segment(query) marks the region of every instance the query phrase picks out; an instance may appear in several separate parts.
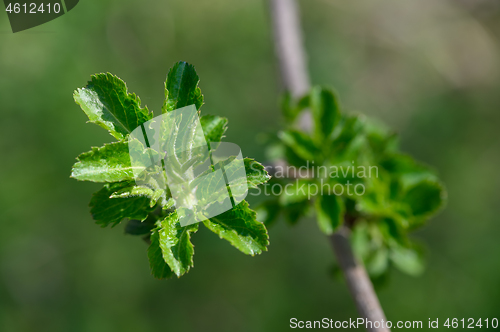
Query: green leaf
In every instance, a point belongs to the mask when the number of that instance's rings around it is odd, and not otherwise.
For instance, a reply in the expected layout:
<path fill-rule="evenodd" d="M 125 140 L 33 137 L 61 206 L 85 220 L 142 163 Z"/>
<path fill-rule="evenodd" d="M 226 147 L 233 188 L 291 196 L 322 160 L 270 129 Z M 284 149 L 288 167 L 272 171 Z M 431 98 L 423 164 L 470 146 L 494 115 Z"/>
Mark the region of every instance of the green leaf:
<path fill-rule="evenodd" d="M 165 85 L 165 101 L 162 109 L 162 113 L 166 113 L 180 108 L 194 104 L 198 110 L 203 104 L 203 96 L 199 87 L 198 88 L 199 78 L 193 65 L 180 61 L 173 66 L 168 73 Z"/>
<path fill-rule="evenodd" d="M 318 193 L 311 193 L 310 189 L 313 185 L 318 189 L 318 185 L 312 181 L 308 180 L 297 179 L 293 182 L 287 184 L 283 186 L 283 191 L 279 198 L 280 205 L 284 207 L 290 206 L 296 203 L 306 201 Z"/>
<path fill-rule="evenodd" d="M 340 118 L 340 111 L 337 99 L 334 93 L 331 89 L 319 87 L 315 87 L 311 90 L 310 97 L 310 103 L 315 125 L 315 135 L 319 142 L 321 142 L 332 134 L 333 131 Z"/>
<path fill-rule="evenodd" d="M 208 144 L 212 142 L 220 142 L 223 137 L 227 129 L 227 125 L 228 121 L 227 118 L 216 116 L 210 115 L 200 116 L 201 125 L 203 129 L 204 135 Z"/>
<path fill-rule="evenodd" d="M 381 159 L 380 164 L 383 168 L 392 174 L 396 174 L 400 175 L 403 174 L 420 173 L 424 173 L 432 175 L 432 173 L 429 168 L 416 161 L 410 156 L 405 154 L 399 153 L 392 153 L 386 155 Z"/>
<path fill-rule="evenodd" d="M 74 164 L 71 176 L 77 180 L 97 182 L 114 182 L 125 181 L 134 179 L 134 173 L 139 174 L 146 169 L 146 165 L 150 165 L 150 153 L 157 153 L 150 149 L 144 149 L 138 140 L 131 141 L 138 146 L 140 153 L 136 154 L 137 162 L 132 167 L 129 151 L 129 143 L 125 141 L 117 142 L 106 144 L 102 147 L 93 147 L 91 151 L 84 153 L 77 157 L 77 163 Z M 144 158 L 143 163 L 137 158 Z"/>
<path fill-rule="evenodd" d="M 421 217 L 432 215 L 443 205 L 445 198 L 445 192 L 440 183 L 433 181 L 425 180 L 418 183 L 407 191 L 402 201 L 410 206 L 414 216 Z"/>
<path fill-rule="evenodd" d="M 94 74 L 86 87 L 78 89 L 74 92 L 74 99 L 86 114 L 91 122 L 97 124 L 110 132 L 111 135 L 120 140 L 123 139 L 142 123 L 146 122 L 152 118 L 153 114 L 148 111 L 147 107 L 141 109 L 139 97 L 134 94 L 128 93 L 126 85 L 121 79 L 109 73 L 105 74 Z"/>
<path fill-rule="evenodd" d="M 116 192 L 111 195 L 111 198 L 128 198 L 140 196 L 146 196 L 152 198 L 155 194 L 153 190 L 149 188 L 133 185 L 129 186 Z"/>
<path fill-rule="evenodd" d="M 310 192 L 311 185 L 317 185 L 313 181 L 298 179 L 293 182 L 283 185 L 283 191 L 278 200 L 284 212 L 285 221 L 292 225 L 296 224 L 304 215 L 308 214 L 310 205 L 310 198 L 315 196 L 318 192 Z"/>
<path fill-rule="evenodd" d="M 316 204 L 317 217 L 318 225 L 321 231 L 326 234 L 329 235 L 333 234 L 343 223 L 344 211 L 344 206 L 343 202 L 341 198 L 335 195 L 322 195 L 317 197 Z"/>
<path fill-rule="evenodd" d="M 160 150 L 164 151 L 168 157 L 168 162 L 169 166 L 165 169 L 167 177 L 177 179 L 182 182 L 188 181 L 193 179 L 193 175 L 186 170 L 195 164 L 202 164 L 208 157 L 208 150 L 201 147 L 206 145 L 206 140 L 201 130 L 198 115 L 193 106 L 191 106 L 191 111 L 187 113 L 178 114 L 168 121 L 163 121 L 160 131 Z"/>
<path fill-rule="evenodd" d="M 355 226 L 352 230 L 350 237 L 350 241 L 355 255 L 364 261 L 367 259 L 371 252 L 371 241 L 370 230 L 369 226 L 365 220 L 358 220 Z"/>
<path fill-rule="evenodd" d="M 338 133 L 335 138 L 333 142 L 333 147 L 337 153 L 344 152 L 347 148 L 355 139 L 361 135 L 363 129 L 364 121 L 364 117 L 357 115 L 346 115 L 344 114 L 341 118 L 338 128 Z"/>
<path fill-rule="evenodd" d="M 91 151 L 84 153 L 77 157 L 77 162 L 73 167 L 71 177 L 82 181 L 105 182 L 116 182 L 135 179 L 130 159 L 129 151 L 127 142 L 116 142 L 115 143 L 105 144 L 102 148 L 93 147 Z"/>
<path fill-rule="evenodd" d="M 296 167 L 308 166 L 308 160 L 305 159 L 300 157 L 293 149 L 288 146 L 284 146 L 284 154 L 289 164 Z"/>
<path fill-rule="evenodd" d="M 229 211 L 217 216 L 203 222 L 205 226 L 220 237 L 228 241 L 239 250 L 246 254 L 255 255 L 267 250 L 267 245 L 269 244 L 267 231 L 264 225 L 257 220 L 255 211 L 251 210 L 246 201 L 242 202 Z"/>
<path fill-rule="evenodd" d="M 394 246 L 390 248 L 390 259 L 393 264 L 400 270 L 410 275 L 414 276 L 418 276 L 422 274 L 425 269 L 425 261 L 423 253 L 421 249 L 417 248 L 407 248 L 400 246 Z"/>
<path fill-rule="evenodd" d="M 366 259 L 365 264 L 367 271 L 371 277 L 378 277 L 384 274 L 387 270 L 389 266 L 389 251 L 386 247 L 382 246 L 377 250 L 373 252 L 371 256 Z"/>
<path fill-rule="evenodd" d="M 224 171 L 230 182 L 230 187 L 224 184 L 218 185 L 211 181 L 207 181 L 207 178 L 218 179 L 212 169 L 208 169 L 190 182 L 192 188 L 197 187 L 196 192 L 196 196 L 203 205 L 213 202 L 223 202 L 227 197 L 228 189 L 234 197 L 239 197 L 246 192 L 248 188 L 255 188 L 260 184 L 267 182 L 270 177 L 261 164 L 250 158 L 245 158 L 241 164 L 237 159 L 235 163 L 235 156 L 217 162 L 214 166 L 216 170 L 223 167 Z M 225 181 L 220 178 L 218 181 Z M 213 189 L 218 187 L 218 191 Z"/>
<path fill-rule="evenodd" d="M 151 243 L 148 249 L 148 255 L 151 272 L 154 277 L 158 279 L 166 279 L 171 278 L 174 274 L 168 265 L 165 261 L 163 257 L 162 251 L 160 247 L 160 241 L 158 231 L 154 230 L 151 236 Z"/>
<path fill-rule="evenodd" d="M 180 224 L 177 212 L 173 212 L 161 221 L 160 229 L 158 229 L 160 245 L 164 259 L 174 273 L 179 277 L 189 271 L 193 264 L 194 247 L 190 240 L 191 233 L 195 233 L 199 228 L 198 223 L 193 224 L 183 227 Z"/>
<path fill-rule="evenodd" d="M 310 95 L 308 94 L 298 100 L 294 100 L 292 96 L 288 91 L 283 96 L 281 100 L 281 109 L 283 113 L 285 120 L 288 124 L 292 124 L 300 113 L 306 108 L 310 107 Z"/>
<path fill-rule="evenodd" d="M 249 158 L 244 158 L 244 164 L 246 173 L 248 188 L 257 188 L 258 185 L 265 183 L 271 178 L 263 165 L 253 159 Z"/>
<path fill-rule="evenodd" d="M 406 233 L 400 223 L 393 219 L 395 218 L 391 218 L 385 217 L 387 218 L 381 218 L 378 222 L 378 228 L 386 243 L 390 245 L 398 244 L 401 245 L 406 245 L 409 243 L 407 238 Z"/>
<path fill-rule="evenodd" d="M 157 188 L 153 189 L 143 186 L 138 186 L 132 183 L 130 186 L 122 189 L 112 194 L 110 198 L 131 198 L 140 196 L 144 196 L 150 198 L 150 207 L 154 207 L 159 201 L 162 207 L 170 208 L 173 204 L 171 200 L 166 197 L 167 193 L 166 189 Z"/>
<path fill-rule="evenodd" d="M 316 155 L 319 151 L 315 144 L 310 137 L 306 134 L 302 132 L 295 130 L 288 130 L 288 131 L 279 132 L 279 136 L 283 143 L 291 149 L 301 158 L 308 161 L 311 161 L 315 159 Z"/>
<path fill-rule="evenodd" d="M 92 217 L 97 223 L 105 227 L 111 224 L 114 226 L 120 222 L 125 218 L 133 219 L 144 220 L 148 217 L 148 213 L 152 211 L 149 204 L 151 200 L 147 197 L 143 196 L 112 198 L 110 198 L 112 194 L 132 185 L 132 182 L 118 182 L 120 183 L 105 184 L 103 188 L 94 194 L 90 203 Z"/>
<path fill-rule="evenodd" d="M 393 153 L 397 151 L 399 144 L 399 140 L 397 134 L 390 130 L 383 124 L 373 119 L 367 118 L 364 124 L 364 131 L 369 145 L 371 149 L 373 154 L 378 157 L 382 156 L 386 153 Z"/>
<path fill-rule="evenodd" d="M 228 189 L 227 191 L 228 186 L 223 177 L 220 177 L 210 168 L 189 182 L 190 190 L 195 190 L 195 194 L 198 201 L 197 207 L 195 207 L 195 211 L 199 207 L 208 208 L 208 209 L 216 207 L 212 203 L 218 202 L 220 203 L 227 199 Z M 229 174 L 243 168 L 243 166 L 235 164 L 227 165 L 227 163 L 232 161 L 236 158 L 232 157 L 215 164 L 216 169 L 226 164 L 225 170 L 226 174 Z M 231 187 L 234 188 L 238 187 L 235 192 L 244 192 L 247 187 L 245 176 L 235 177 L 235 179 L 231 183 Z"/>

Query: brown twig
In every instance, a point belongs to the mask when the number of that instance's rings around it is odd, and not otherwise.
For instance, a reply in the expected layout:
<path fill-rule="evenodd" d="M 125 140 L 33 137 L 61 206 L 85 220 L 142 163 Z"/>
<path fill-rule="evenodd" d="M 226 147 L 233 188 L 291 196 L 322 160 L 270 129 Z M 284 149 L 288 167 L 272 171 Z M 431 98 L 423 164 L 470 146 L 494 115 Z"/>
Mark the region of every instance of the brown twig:
<path fill-rule="evenodd" d="M 303 41 L 298 8 L 295 0 L 270 0 L 272 22 L 274 31 L 275 49 L 279 64 L 282 82 L 284 86 L 295 98 L 299 98 L 310 89 L 310 81 L 306 61 L 306 53 L 303 46 Z M 349 229 L 345 226 L 330 237 L 333 249 L 347 282 L 351 294 L 361 317 L 368 321 L 380 323 L 387 320 L 363 264 L 355 257 L 349 241 Z M 307 131 L 312 131 L 312 121 L 310 112 L 306 111 L 299 119 L 299 127 Z M 387 328 L 368 327 L 368 332 L 384 332 L 391 330 Z"/>

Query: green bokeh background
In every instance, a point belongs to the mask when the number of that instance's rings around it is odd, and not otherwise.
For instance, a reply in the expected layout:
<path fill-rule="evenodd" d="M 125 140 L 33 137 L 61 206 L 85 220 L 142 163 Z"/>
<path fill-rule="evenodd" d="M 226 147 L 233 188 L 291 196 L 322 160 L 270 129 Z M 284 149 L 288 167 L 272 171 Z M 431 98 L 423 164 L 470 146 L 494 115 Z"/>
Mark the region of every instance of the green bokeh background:
<path fill-rule="evenodd" d="M 163 84 L 169 66 L 181 59 L 196 65 L 206 102 L 202 113 L 227 116 L 231 121 L 226 140 L 239 144 L 245 155 L 265 160 L 264 149 L 259 143 L 259 133 L 279 131 L 281 120 L 276 103 L 280 92 L 267 1 L 193 0 L 82 0 L 71 12 L 51 22 L 13 35 L 5 13 L 0 14 L 0 331 L 121 331 L 287 331 L 290 318 L 313 320 L 328 317 L 340 321 L 358 316 L 344 282 L 329 274 L 334 259 L 326 238 L 321 234 L 313 220 L 304 220 L 294 229 L 281 222 L 270 230 L 270 250 L 259 257 L 247 257 L 204 228 L 193 237 L 196 248 L 195 268 L 183 278 L 159 282 L 150 276 L 145 242 L 123 234 L 123 225 L 102 230 L 91 221 L 88 204 L 92 193 L 100 188 L 100 184 L 80 183 L 68 177 L 76 155 L 113 138 L 96 125 L 86 123 L 86 116 L 72 100 L 73 89 L 84 86 L 92 73 L 108 71 L 122 78 L 157 115 L 163 99 Z M 414 1 L 384 0 L 304 0 L 300 2 L 313 83 L 333 85 L 339 92 L 344 108 L 382 119 L 401 134 L 403 149 L 436 168 L 447 185 L 450 196 L 447 209 L 414 235 L 428 247 L 428 270 L 416 279 L 393 270 L 389 282 L 377 290 L 389 320 L 419 320 L 455 318 L 500 318 L 500 202 L 500 134 L 500 7 L 497 0 Z"/>

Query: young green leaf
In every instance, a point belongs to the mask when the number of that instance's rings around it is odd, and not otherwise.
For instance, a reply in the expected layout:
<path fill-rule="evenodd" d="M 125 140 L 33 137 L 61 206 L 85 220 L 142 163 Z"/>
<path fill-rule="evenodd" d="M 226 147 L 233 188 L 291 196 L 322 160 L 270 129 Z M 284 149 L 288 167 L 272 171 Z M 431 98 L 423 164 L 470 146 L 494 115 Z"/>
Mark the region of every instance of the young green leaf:
<path fill-rule="evenodd" d="M 368 257 L 364 262 L 368 272 L 371 277 L 378 277 L 384 274 L 387 270 L 389 266 L 389 251 L 385 246 L 381 246 Z"/>
<path fill-rule="evenodd" d="M 364 124 L 364 132 L 371 150 L 373 154 L 377 156 L 381 156 L 387 153 L 395 153 L 398 149 L 399 145 L 399 141 L 398 137 L 396 133 L 390 130 L 384 125 L 379 122 L 369 118 L 367 118 Z"/>
<path fill-rule="evenodd" d="M 315 87 L 311 90 L 310 97 L 310 104 L 315 124 L 315 137 L 320 142 L 329 137 L 333 131 L 340 118 L 340 112 L 337 99 L 334 93 L 331 89 L 319 87 Z"/>
<path fill-rule="evenodd" d="M 305 166 L 307 167 L 308 163 L 309 160 L 301 157 L 291 148 L 288 146 L 284 146 L 284 155 L 289 164 L 296 167 L 300 167 Z"/>
<path fill-rule="evenodd" d="M 161 221 L 161 225 L 158 230 L 160 245 L 165 262 L 169 265 L 170 269 L 179 277 L 189 271 L 193 264 L 194 247 L 190 240 L 191 234 L 197 232 L 199 227 L 197 223 L 182 227 L 178 217 L 177 212 L 173 212 Z"/>
<path fill-rule="evenodd" d="M 220 237 L 228 241 L 239 250 L 246 254 L 252 255 L 259 254 L 267 250 L 267 245 L 269 244 L 267 231 L 264 225 L 256 219 L 256 212 L 250 209 L 246 200 L 242 202 L 229 211 L 217 216 L 203 222 L 205 226 Z"/>
<path fill-rule="evenodd" d="M 89 118 L 90 122 L 95 123 L 107 130 L 116 138 L 120 140 L 124 138 L 140 125 L 153 118 L 153 114 L 148 111 L 147 107 L 141 108 L 139 97 L 134 94 L 128 93 L 126 85 L 121 79 L 109 73 L 93 75 L 86 87 L 78 89 L 74 92 L 74 99 L 80 106 Z"/>
<path fill-rule="evenodd" d="M 130 186 L 122 189 L 114 193 L 109 197 L 112 198 L 130 198 L 140 196 L 146 196 L 152 199 L 155 195 L 155 193 L 152 189 L 131 184 Z"/>
<path fill-rule="evenodd" d="M 150 207 L 154 206 L 159 202 L 162 207 L 170 208 L 173 204 L 172 200 L 166 198 L 167 192 L 166 190 L 161 188 L 153 189 L 143 186 L 139 186 L 135 184 L 131 184 L 130 186 L 122 189 L 114 193 L 109 197 L 114 198 L 130 198 L 134 197 L 143 196 L 150 198 Z"/>
<path fill-rule="evenodd" d="M 142 196 L 128 197 L 111 198 L 112 194 L 125 188 L 131 186 L 131 182 L 118 182 L 120 183 L 105 184 L 103 188 L 94 194 L 90 203 L 92 217 L 97 223 L 105 227 L 111 224 L 114 226 L 120 222 L 125 218 L 133 219 L 144 220 L 148 217 L 148 213 L 152 211 L 150 207 L 150 201 L 149 197 Z"/>
<path fill-rule="evenodd" d="M 257 188 L 258 185 L 266 183 L 270 178 L 269 174 L 265 169 L 263 165 L 253 159 L 249 158 L 244 158 L 244 164 L 246 173 L 248 188 Z"/>
<path fill-rule="evenodd" d="M 281 206 L 286 207 L 290 206 L 293 204 L 299 203 L 305 201 L 309 199 L 313 196 L 317 194 L 317 192 L 312 194 L 309 190 L 313 185 L 317 185 L 313 181 L 300 179 L 290 183 L 286 184 L 281 195 L 280 194 L 279 201 Z"/>
<path fill-rule="evenodd" d="M 335 151 L 335 154 L 342 154 L 347 148 L 354 140 L 362 135 L 364 122 L 364 117 L 356 115 L 346 115 L 344 113 L 339 124 L 339 131 L 333 142 L 333 147 Z"/>
<path fill-rule="evenodd" d="M 400 270 L 410 275 L 417 276 L 422 274 L 425 268 L 425 263 L 424 256 L 422 252 L 419 248 L 407 248 L 400 246 L 392 246 L 390 252 L 390 259 L 393 264 Z"/>
<path fill-rule="evenodd" d="M 210 115 L 200 116 L 201 127 L 202 126 L 205 138 L 208 144 L 215 142 L 220 142 L 223 137 L 227 129 L 227 125 L 228 121 L 226 118 L 217 116 Z"/>
<path fill-rule="evenodd" d="M 433 174 L 429 168 L 416 161 L 410 156 L 405 154 L 399 153 L 392 153 L 383 155 L 380 161 L 380 165 L 386 170 L 392 174 L 398 174 L 396 175 L 423 173 L 433 175 Z"/>
<path fill-rule="evenodd" d="M 421 217 L 433 214 L 441 207 L 444 201 L 445 197 L 444 191 L 442 187 L 439 183 L 434 181 L 425 180 L 418 183 L 407 191 L 407 192 L 401 201 L 408 204 L 411 208 L 413 215 L 417 217 Z"/>
<path fill-rule="evenodd" d="M 327 235 L 331 235 L 335 231 L 342 225 L 344 216 L 344 205 L 342 200 L 339 196 L 335 195 L 322 195 L 317 197 L 316 204 L 317 217 L 318 225 L 321 231 Z"/>
<path fill-rule="evenodd" d="M 396 221 L 395 218 L 384 217 L 379 220 L 378 224 L 378 228 L 386 243 L 390 245 L 394 245 L 395 244 L 404 246 L 408 245 L 409 241 L 407 237 L 406 233 L 400 222 Z"/>
<path fill-rule="evenodd" d="M 127 142 L 114 142 L 99 148 L 93 147 L 91 151 L 84 153 L 77 157 L 77 162 L 73 167 L 71 177 L 82 181 L 105 182 L 116 182 L 130 180 L 134 180 L 134 175 L 130 159 L 129 151 Z"/>
<path fill-rule="evenodd" d="M 203 96 L 199 87 L 198 88 L 199 78 L 193 65 L 180 61 L 173 66 L 168 73 L 166 82 L 165 83 L 165 100 L 162 109 L 162 113 L 170 112 L 176 109 L 194 104 L 199 110 L 203 103 Z"/>
<path fill-rule="evenodd" d="M 154 277 L 158 279 L 166 279 L 171 278 L 174 274 L 168 265 L 165 261 L 163 257 L 162 251 L 160 247 L 160 241 L 158 231 L 154 230 L 150 237 L 151 243 L 148 249 L 148 255 L 151 272 Z"/>
<path fill-rule="evenodd" d="M 289 124 L 292 124 L 300 113 L 303 110 L 310 107 L 310 94 L 305 95 L 305 96 L 297 101 L 293 100 L 292 96 L 289 92 L 285 92 L 284 96 L 282 97 L 280 105 L 286 122 Z"/>
<path fill-rule="evenodd" d="M 258 185 L 266 183 L 270 178 L 263 165 L 250 158 L 244 158 L 243 163 L 244 164 L 232 162 L 236 158 L 232 157 L 214 164 L 216 170 L 223 167 L 227 177 L 231 180 L 231 191 L 240 192 L 244 192 L 248 188 L 257 188 Z M 214 170 L 209 169 L 198 176 L 191 184 L 194 186 L 198 186 L 197 193 L 202 200 L 207 200 L 207 198 L 214 199 L 219 196 L 223 201 L 225 199 L 227 191 L 225 186 L 218 186 L 220 190 L 213 192 L 209 192 L 205 191 L 214 189 L 213 183 L 207 182 L 203 178 L 210 175 Z M 245 170 L 245 173 L 241 173 L 243 166 Z M 199 183 L 201 180 L 202 184 Z"/>
<path fill-rule="evenodd" d="M 305 160 L 312 161 L 318 155 L 320 151 L 311 138 L 306 134 L 302 132 L 295 130 L 290 130 L 286 131 L 280 132 L 279 136 L 283 143 L 291 149 L 301 158 Z"/>

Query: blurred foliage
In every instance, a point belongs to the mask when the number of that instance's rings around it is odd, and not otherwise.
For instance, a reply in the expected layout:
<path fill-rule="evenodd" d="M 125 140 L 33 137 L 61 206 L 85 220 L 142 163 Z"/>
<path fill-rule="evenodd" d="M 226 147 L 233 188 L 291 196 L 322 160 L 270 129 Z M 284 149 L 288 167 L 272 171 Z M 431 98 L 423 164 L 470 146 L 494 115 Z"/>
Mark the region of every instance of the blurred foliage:
<path fill-rule="evenodd" d="M 176 280 L 158 281 L 151 278 L 145 258 L 147 244 L 128 239 L 114 229 L 100 229 L 93 224 L 86 201 L 100 186 L 92 183 L 78 183 L 67 176 L 77 154 L 113 139 L 101 127 L 85 125 L 86 117 L 74 103 L 71 93 L 95 72 L 111 72 L 127 81 L 129 89 L 137 93 L 150 110 L 159 111 L 163 104 L 163 84 L 168 66 L 181 59 L 196 64 L 205 98 L 204 112 L 229 117 L 230 125 L 227 134 L 246 154 L 265 161 L 264 148 L 256 144 L 259 132 L 277 133 L 282 123 L 276 100 L 280 93 L 266 1 L 135 0 L 81 1 L 71 12 L 42 26 L 12 35 L 6 14 L 0 13 L 0 133 L 2 188 L 0 196 L 0 331 L 165 331 L 287 331 L 289 318 L 316 319 L 327 317 L 341 320 L 358 315 L 344 284 L 332 282 L 326 273 L 334 260 L 327 241 L 314 222 L 300 222 L 290 230 L 282 221 L 270 230 L 271 245 L 267 254 L 256 257 L 242 255 L 210 232 L 197 233 L 196 271 Z M 347 111 L 358 110 L 382 121 L 401 134 L 401 149 L 438 169 L 449 195 L 447 208 L 429 226 L 415 232 L 415 238 L 425 243 L 429 252 L 427 269 L 419 279 L 391 272 L 390 281 L 378 294 L 389 320 L 422 320 L 452 317 L 495 317 L 500 303 L 499 221 L 500 165 L 498 126 L 500 121 L 499 76 L 500 15 L 498 0 L 459 0 L 404 2 L 394 0 L 360 1 L 322 0 L 300 1 L 313 82 L 335 86 Z M 251 208 L 263 197 L 249 197 Z"/>
<path fill-rule="evenodd" d="M 407 274 L 417 275 L 424 271 L 424 262 L 420 249 L 409 239 L 409 233 L 420 227 L 443 206 L 446 198 L 446 191 L 433 170 L 417 162 L 411 157 L 400 152 L 397 135 L 383 126 L 361 115 L 351 115 L 342 111 L 335 93 L 332 89 L 316 86 L 303 97 L 295 101 L 287 94 L 284 98 L 282 105 L 287 128 L 279 133 L 275 142 L 271 141 L 268 156 L 276 162 L 287 158 L 288 166 L 276 165 L 274 171 L 275 180 L 271 184 L 271 193 L 275 193 L 274 186 L 279 185 L 279 199 L 271 198 L 272 203 L 263 203 L 258 210 L 264 212 L 263 221 L 271 225 L 281 213 L 295 218 L 285 218 L 294 225 L 304 211 L 313 211 L 321 231 L 327 235 L 331 235 L 344 224 L 352 230 L 354 252 L 363 260 L 370 275 L 376 279 L 389 272 L 390 263 Z M 297 117 L 311 115 L 313 125 L 310 132 L 298 128 Z M 310 114 L 300 114 L 305 109 L 310 110 Z"/>

